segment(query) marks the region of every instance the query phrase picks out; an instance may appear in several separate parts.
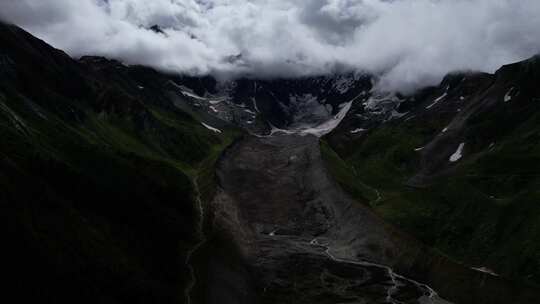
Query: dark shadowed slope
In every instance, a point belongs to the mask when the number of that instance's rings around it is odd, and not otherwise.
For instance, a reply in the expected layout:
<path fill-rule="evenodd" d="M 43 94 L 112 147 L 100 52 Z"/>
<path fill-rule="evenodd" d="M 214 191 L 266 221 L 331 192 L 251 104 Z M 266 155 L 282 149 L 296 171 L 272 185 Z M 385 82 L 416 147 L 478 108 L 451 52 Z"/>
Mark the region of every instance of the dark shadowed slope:
<path fill-rule="evenodd" d="M 172 100 L 167 77 L 150 69 L 124 66 L 118 62 L 97 58 L 86 58 L 80 63 L 16 27 L 0 24 L 0 191 L 2 254 L 1 270 L 9 284 L 1 290 L 14 294 L 18 302 L 76 303 L 183 303 L 186 298 L 184 291 L 191 281 L 185 255 L 199 242 L 198 190 L 193 182 L 203 161 L 214 159 L 222 148 L 230 142 L 231 130 L 217 134 L 201 125 L 195 118 L 176 108 L 174 102 L 181 102 L 181 95 Z M 211 185 L 202 179 L 203 191 L 211 191 Z"/>

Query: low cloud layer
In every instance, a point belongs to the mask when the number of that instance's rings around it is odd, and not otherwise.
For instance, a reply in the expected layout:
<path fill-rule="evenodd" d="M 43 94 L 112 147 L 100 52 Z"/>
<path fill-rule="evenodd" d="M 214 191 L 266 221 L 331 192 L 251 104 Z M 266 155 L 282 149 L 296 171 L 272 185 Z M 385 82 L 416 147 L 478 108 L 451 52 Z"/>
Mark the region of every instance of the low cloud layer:
<path fill-rule="evenodd" d="M 477 70 L 492 72 L 503 64 L 521 60 L 540 52 L 540 1 L 536 0 L 151 0 L 0 0 L 0 19 L 17 24 L 34 34 L 75 57 L 88 54 L 101 55 L 122 60 L 126 63 L 149 65 L 165 71 L 224 76 L 249 75 L 256 77 L 283 77 L 331 73 L 342 70 L 363 70 L 382 76 L 378 85 L 380 89 L 409 91 L 419 87 L 438 83 L 447 72 L 458 70 Z M 163 32 L 156 32 L 149 28 L 157 24 Z"/>

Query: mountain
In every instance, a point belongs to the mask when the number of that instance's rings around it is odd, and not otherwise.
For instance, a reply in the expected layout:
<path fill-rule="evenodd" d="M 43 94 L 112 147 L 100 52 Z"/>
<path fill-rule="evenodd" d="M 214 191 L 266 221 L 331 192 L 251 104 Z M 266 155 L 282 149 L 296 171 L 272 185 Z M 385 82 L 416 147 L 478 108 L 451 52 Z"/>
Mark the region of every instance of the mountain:
<path fill-rule="evenodd" d="M 231 81 L 219 82 L 211 78 L 197 78 L 185 76 L 177 81 L 183 84 L 178 90 L 188 97 L 192 98 L 194 107 L 205 109 L 208 113 L 235 124 L 256 134 L 265 134 L 269 132 L 280 130 L 305 130 L 312 133 L 318 132 L 312 128 L 324 124 L 340 113 L 345 104 L 368 94 L 372 87 L 371 75 L 358 73 L 346 73 L 326 76 L 308 77 L 293 79 L 257 79 L 243 78 Z"/>
<path fill-rule="evenodd" d="M 528 60 L 504 66 L 494 74 L 474 73 L 457 73 L 447 76 L 439 86 L 425 89 L 413 96 L 403 97 L 392 104 L 393 110 L 385 110 L 378 104 L 371 108 L 372 99 L 366 99 L 364 103 L 350 112 L 339 127 L 325 139 L 352 172 L 343 182 L 354 188 L 363 183 L 377 189 L 382 198 L 372 203 L 372 208 L 384 218 L 430 245 L 474 268 L 489 269 L 493 273 L 536 284 L 540 283 L 540 229 L 539 180 L 540 92 L 540 57 L 536 56 Z"/>
<path fill-rule="evenodd" d="M 199 204 L 212 195 L 214 187 L 212 166 L 220 151 L 242 132 L 233 126 L 221 122 L 221 134 L 205 128 L 199 121 L 209 121 L 179 109 L 176 105 L 183 102 L 183 97 L 168 89 L 171 77 L 143 67 L 127 67 L 119 62 L 89 56 L 77 61 L 14 26 L 0 24 L 0 180 L 2 237 L 4 241 L 2 268 L 19 301 L 111 303 L 174 303 L 183 302 L 192 280 L 187 260 L 192 250 L 201 240 Z"/>
<path fill-rule="evenodd" d="M 21 301 L 111 303 L 470 303 L 533 303 L 538 297 L 538 192 L 537 169 L 538 58 L 504 67 L 494 75 L 478 73 L 458 73 L 447 76 L 439 87 L 425 88 L 412 96 L 373 91 L 373 77 L 359 72 L 292 79 L 242 79 L 219 81 L 210 76 L 173 75 L 100 57 L 88 56 L 76 60 L 15 26 L 0 24 L 0 196 L 3 249 L 2 269 L 11 282 L 7 289 Z"/>

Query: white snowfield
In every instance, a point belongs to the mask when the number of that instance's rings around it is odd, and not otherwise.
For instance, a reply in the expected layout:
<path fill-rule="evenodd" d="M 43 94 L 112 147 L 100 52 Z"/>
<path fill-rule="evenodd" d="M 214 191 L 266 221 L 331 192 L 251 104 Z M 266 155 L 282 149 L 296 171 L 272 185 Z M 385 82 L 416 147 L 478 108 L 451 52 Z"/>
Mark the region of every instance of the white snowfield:
<path fill-rule="evenodd" d="M 321 137 L 329 133 L 339 125 L 351 108 L 352 104 L 354 100 L 341 105 L 340 106 L 341 110 L 334 116 L 334 118 L 318 126 L 310 128 L 305 129 L 300 131 L 301 134 L 311 134 L 316 136 Z"/>
<path fill-rule="evenodd" d="M 352 99 L 348 102 L 339 105 L 339 112 L 330 119 L 316 126 L 312 126 L 306 125 L 290 129 L 280 129 L 270 123 L 271 130 L 269 136 L 271 136 L 277 133 L 286 134 L 313 135 L 319 137 L 321 137 L 329 133 L 335 129 L 344 119 L 351 109 L 353 102 L 357 101 L 361 96 L 365 95 L 366 92 L 361 92 L 359 95 Z M 352 131 L 359 132 L 368 131 L 360 128 Z"/>
<path fill-rule="evenodd" d="M 206 128 L 216 133 L 222 133 L 222 131 L 218 129 L 213 127 L 201 122 L 202 125 Z"/>
<path fill-rule="evenodd" d="M 354 99 L 352 101 L 342 104 L 339 106 L 341 109 L 333 118 L 317 126 L 313 127 L 300 127 L 293 129 L 280 129 L 270 123 L 271 130 L 269 136 L 279 133 L 286 134 L 312 135 L 321 137 L 329 133 L 337 127 L 345 117 L 350 110 Z"/>
<path fill-rule="evenodd" d="M 449 161 L 452 162 L 456 162 L 460 160 L 463 156 L 463 151 L 465 144 L 466 143 L 461 143 L 454 154 L 450 156 Z"/>

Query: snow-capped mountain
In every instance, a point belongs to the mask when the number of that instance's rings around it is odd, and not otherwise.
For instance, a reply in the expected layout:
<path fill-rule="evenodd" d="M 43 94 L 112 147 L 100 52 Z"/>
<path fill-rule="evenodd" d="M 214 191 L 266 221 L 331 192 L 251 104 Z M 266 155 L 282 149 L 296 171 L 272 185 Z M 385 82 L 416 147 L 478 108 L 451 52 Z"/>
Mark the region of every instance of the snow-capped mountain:
<path fill-rule="evenodd" d="M 368 75 L 362 74 L 349 73 L 327 76 L 292 79 L 276 79 L 270 80 L 242 79 L 220 83 L 216 81 L 207 81 L 186 77 L 180 80 L 184 85 L 173 84 L 177 89 L 178 93 L 189 99 L 192 106 L 203 109 L 210 114 L 225 120 L 239 125 L 257 134 L 262 135 L 272 132 L 301 132 L 321 135 L 327 133 L 336 126 L 350 108 L 353 102 L 361 102 L 365 96 L 368 96 L 372 86 L 371 79 Z"/>

